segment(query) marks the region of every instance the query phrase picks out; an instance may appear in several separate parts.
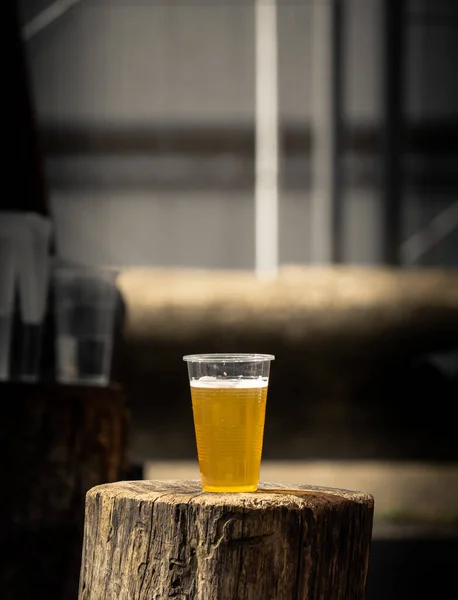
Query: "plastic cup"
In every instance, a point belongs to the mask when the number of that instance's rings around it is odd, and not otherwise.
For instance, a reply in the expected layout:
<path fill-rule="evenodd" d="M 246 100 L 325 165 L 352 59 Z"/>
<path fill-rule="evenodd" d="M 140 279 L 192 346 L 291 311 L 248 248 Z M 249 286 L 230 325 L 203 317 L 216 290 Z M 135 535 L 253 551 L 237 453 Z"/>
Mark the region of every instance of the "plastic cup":
<path fill-rule="evenodd" d="M 11 339 L 14 301 L 15 283 L 15 252 L 14 241 L 10 238 L 0 236 L 0 277 L 1 281 L 0 290 L 0 380 L 8 380 L 10 377 L 10 361 Z"/>
<path fill-rule="evenodd" d="M 53 273 L 56 344 L 56 379 L 63 384 L 107 386 L 110 380 L 114 330 L 114 322 L 117 292 L 115 281 L 116 273 L 111 270 L 100 270 L 82 267 L 56 267 Z"/>
<path fill-rule="evenodd" d="M 39 368 L 41 356 L 43 323 L 46 310 L 48 294 L 49 247 L 52 226 L 50 219 L 33 213 L 4 212 L 0 221 L 0 238 L 9 238 L 14 247 L 14 267 L 17 280 L 19 304 L 20 308 L 20 323 L 15 327 L 14 354 L 11 358 L 10 371 L 11 378 L 29 381 L 36 381 L 39 377 Z M 4 336 L 5 328 L 4 324 L 5 318 L 0 316 L 1 321 L 0 326 L 0 335 Z"/>
<path fill-rule="evenodd" d="M 263 354 L 198 354 L 184 356 L 188 369 L 198 456 L 201 478 L 204 491 L 211 492 L 254 492 L 258 488 L 262 451 L 266 404 L 270 365 L 275 356 Z"/>
<path fill-rule="evenodd" d="M 44 321 L 47 305 L 50 261 L 49 250 L 50 238 L 52 229 L 50 220 L 41 216 L 27 213 L 24 217 L 28 232 L 29 255 L 31 259 L 27 266 L 25 261 L 21 264 L 20 289 L 21 326 L 19 334 L 20 346 L 20 351 L 17 376 L 20 380 L 32 382 L 37 381 L 40 375 L 40 364 L 42 352 Z"/>

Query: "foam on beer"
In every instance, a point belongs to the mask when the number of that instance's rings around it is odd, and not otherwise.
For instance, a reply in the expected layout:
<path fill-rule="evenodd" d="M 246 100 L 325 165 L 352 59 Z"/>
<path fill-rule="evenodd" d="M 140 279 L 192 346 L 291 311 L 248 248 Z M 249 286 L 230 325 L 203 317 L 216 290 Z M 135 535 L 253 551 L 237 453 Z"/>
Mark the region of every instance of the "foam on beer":
<path fill-rule="evenodd" d="M 250 379 L 244 378 L 227 378 L 229 379 L 206 376 L 199 379 L 194 379 L 190 381 L 191 387 L 206 388 L 240 388 L 244 389 L 268 387 L 268 379 L 264 377 Z"/>

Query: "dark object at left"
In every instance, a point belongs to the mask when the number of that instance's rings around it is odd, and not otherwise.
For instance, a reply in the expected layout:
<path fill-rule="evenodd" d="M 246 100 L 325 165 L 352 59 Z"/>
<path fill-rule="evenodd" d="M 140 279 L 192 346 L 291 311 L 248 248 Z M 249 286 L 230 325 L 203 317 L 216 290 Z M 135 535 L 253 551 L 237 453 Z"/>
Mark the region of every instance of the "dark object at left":
<path fill-rule="evenodd" d="M 83 536 L 85 495 L 88 490 L 98 484 L 120 480 L 125 476 L 128 414 L 122 389 L 115 385 L 105 388 L 4 383 L 0 385 L 0 396 L 2 400 L 2 415 L 0 421 L 0 445 L 3 468 L 3 489 L 0 502 L 2 525 L 0 537 L 0 586 L 2 600 L 30 600 L 33 596 L 57 600 L 74 600 L 77 595 Z"/>

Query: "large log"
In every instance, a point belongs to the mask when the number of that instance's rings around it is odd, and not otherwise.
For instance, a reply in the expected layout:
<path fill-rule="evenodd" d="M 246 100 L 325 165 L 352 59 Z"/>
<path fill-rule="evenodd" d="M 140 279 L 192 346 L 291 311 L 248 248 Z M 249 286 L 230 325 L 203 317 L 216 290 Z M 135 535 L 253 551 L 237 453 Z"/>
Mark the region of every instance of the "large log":
<path fill-rule="evenodd" d="M 380 267 L 331 266 L 327 267 L 282 267 L 276 280 L 260 280 L 251 272 L 174 269 L 125 269 L 117 280 L 127 307 L 119 378 L 124 384 L 132 404 L 131 453 L 139 460 L 194 458 L 195 440 L 190 407 L 189 386 L 181 356 L 198 352 L 258 352 L 275 354 L 269 386 L 263 457 L 284 460 L 307 459 L 458 460 L 455 423 L 443 415 L 451 414 L 458 391 L 441 374 L 435 381 L 415 365 L 424 355 L 456 349 L 458 337 L 458 270 L 417 268 L 391 269 Z"/>
<path fill-rule="evenodd" d="M 98 486 L 88 492 L 86 500 L 85 527 L 79 594 L 79 600 L 166 600 L 171 598 L 185 600 L 363 600 L 368 568 L 373 516 L 373 497 L 365 493 L 308 486 L 292 486 L 273 483 L 261 484 L 258 492 L 249 494 L 219 494 L 203 493 L 199 481 L 128 481 Z"/>
<path fill-rule="evenodd" d="M 95 485 L 117 480 L 125 476 L 126 455 L 127 414 L 123 391 L 117 386 L 106 388 L 74 387 L 50 385 L 1 384 L 0 389 L 2 404 L 2 416 L 0 420 L 0 439 L 2 462 L 2 474 L 5 484 L 0 503 L 2 522 L 0 537 L 0 595 L 3 600 L 29 600 L 35 597 L 42 597 L 51 600 L 74 600 L 77 596 L 84 522 L 84 505 L 86 492 Z"/>

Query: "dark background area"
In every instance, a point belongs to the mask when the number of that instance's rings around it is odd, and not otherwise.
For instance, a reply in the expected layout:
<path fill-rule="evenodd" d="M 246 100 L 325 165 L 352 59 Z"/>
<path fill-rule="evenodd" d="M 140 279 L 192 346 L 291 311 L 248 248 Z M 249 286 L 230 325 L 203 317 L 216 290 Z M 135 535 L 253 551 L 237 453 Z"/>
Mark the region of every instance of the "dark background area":
<path fill-rule="evenodd" d="M 253 8 L 250 2 L 177 3 L 82 0 L 40 30 L 35 20 L 52 2 L 23 0 L 6 4 L 4 25 L 8 42 L 7 98 L 8 122 L 6 184 L 11 191 L 0 199 L 1 209 L 34 211 L 51 215 L 55 226 L 54 251 L 59 257 L 97 266 L 230 269 L 253 269 L 255 129 L 253 23 Z M 335 114 L 330 128 L 338 153 L 337 167 L 328 174 L 338 183 L 330 201 L 334 217 L 330 250 L 331 264 L 433 268 L 454 271 L 458 265 L 458 77 L 458 7 L 455 1 L 352 0 L 328 3 L 335 12 L 329 43 L 335 53 L 329 69 Z M 450 409 L 458 396 L 456 373 L 448 376 L 419 351 L 416 362 L 401 363 L 379 392 L 382 401 L 366 412 L 361 407 L 358 431 L 352 418 L 332 417 L 310 448 L 302 448 L 305 457 L 433 461 L 457 463 L 456 428 Z M 317 261 L 311 234 L 316 126 L 313 94 L 319 78 L 311 73 L 326 67 L 312 47 L 312 2 L 279 2 L 279 121 L 281 146 L 280 221 L 280 264 L 309 265 Z M 448 596 L 458 562 L 458 537 L 432 531 L 427 535 L 397 535 L 374 539 L 366 600 Z M 136 400 L 134 423 L 161 418 L 150 427 L 160 429 L 175 409 L 170 405 L 156 411 L 144 401 L 148 378 L 135 381 L 135 367 L 123 374 Z M 267 458 L 305 458 L 282 447 L 281 436 L 290 435 L 291 422 L 278 418 L 268 426 Z M 166 446 L 141 460 L 188 458 L 194 451 L 191 434 L 174 455 Z M 132 341 L 133 353 L 120 368 L 138 355 L 166 357 L 167 345 Z M 350 450 L 327 441 L 348 423 Z M 177 346 L 170 344 L 170 372 L 163 370 L 164 385 L 177 374 L 173 363 Z M 344 373 L 346 353 L 322 352 Z M 367 433 L 373 423 L 380 443 L 365 448 L 354 439 L 373 440 Z M 434 351 L 454 352 L 458 341 L 453 335 Z M 384 432 L 389 431 L 397 443 L 384 449 Z M 319 372 L 313 368 L 313 348 L 309 348 L 309 375 Z M 300 372 L 301 367 L 282 364 L 279 370 Z M 174 381 L 178 398 L 187 382 Z M 183 411 L 175 420 L 186 424 L 189 415 Z M 317 374 L 316 397 L 321 393 Z"/>

